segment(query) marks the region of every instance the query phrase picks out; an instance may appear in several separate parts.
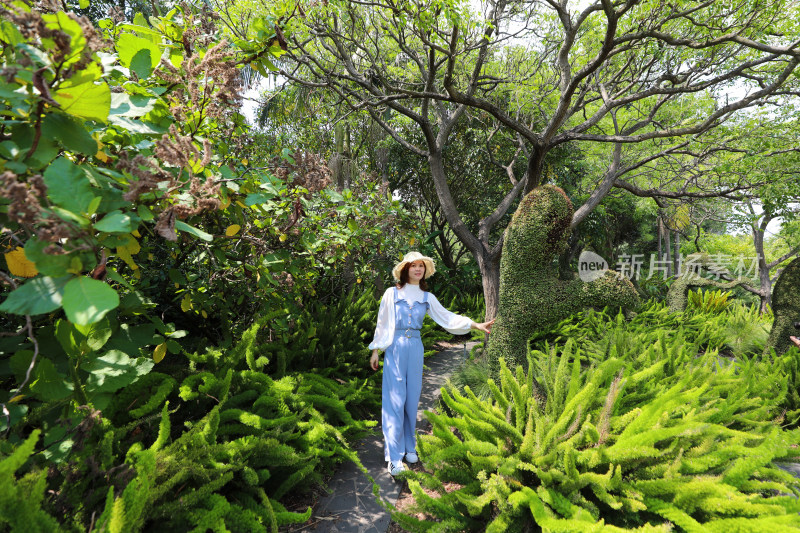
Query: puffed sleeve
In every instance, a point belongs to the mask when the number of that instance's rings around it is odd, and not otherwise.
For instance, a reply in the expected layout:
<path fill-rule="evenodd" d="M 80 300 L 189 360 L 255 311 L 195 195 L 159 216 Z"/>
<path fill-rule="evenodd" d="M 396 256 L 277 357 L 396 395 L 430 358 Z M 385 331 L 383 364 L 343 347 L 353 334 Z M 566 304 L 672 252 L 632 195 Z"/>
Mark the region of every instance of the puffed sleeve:
<path fill-rule="evenodd" d="M 452 334 L 464 334 L 469 332 L 471 328 L 472 320 L 467 317 L 453 313 L 444 308 L 434 295 L 429 293 L 428 299 L 429 307 L 429 316 L 439 325 Z"/>
<path fill-rule="evenodd" d="M 377 324 L 373 340 L 369 345 L 370 350 L 378 349 L 383 350 L 390 346 L 393 340 L 394 332 L 395 318 L 394 291 L 392 286 L 384 292 L 379 308 Z"/>

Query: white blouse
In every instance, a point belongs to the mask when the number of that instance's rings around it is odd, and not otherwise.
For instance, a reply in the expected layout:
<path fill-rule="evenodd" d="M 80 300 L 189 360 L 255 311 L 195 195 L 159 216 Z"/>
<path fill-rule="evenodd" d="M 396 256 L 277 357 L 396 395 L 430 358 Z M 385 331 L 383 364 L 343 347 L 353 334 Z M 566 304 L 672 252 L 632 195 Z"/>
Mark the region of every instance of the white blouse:
<path fill-rule="evenodd" d="M 383 351 L 392 344 L 394 338 L 395 322 L 395 308 L 394 287 L 390 287 L 384 292 L 380 305 L 374 339 L 369 345 L 370 350 L 378 349 Z M 427 314 L 439 325 L 452 334 L 464 334 L 470 331 L 472 323 L 470 318 L 453 313 L 444 308 L 432 293 L 428 293 L 429 310 Z M 419 286 L 407 283 L 402 289 L 398 289 L 398 298 L 411 302 L 423 302 L 424 293 Z"/>

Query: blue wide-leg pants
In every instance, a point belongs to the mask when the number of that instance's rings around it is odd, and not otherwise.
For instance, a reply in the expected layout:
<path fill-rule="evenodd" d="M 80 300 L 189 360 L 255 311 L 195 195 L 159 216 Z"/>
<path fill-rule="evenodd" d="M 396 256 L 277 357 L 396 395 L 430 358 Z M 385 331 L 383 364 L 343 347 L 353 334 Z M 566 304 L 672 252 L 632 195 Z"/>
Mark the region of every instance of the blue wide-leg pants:
<path fill-rule="evenodd" d="M 391 346 L 387 349 L 384 360 L 382 391 L 382 424 L 385 446 L 385 460 L 398 465 L 406 452 L 415 452 L 415 432 L 418 406 L 422 387 L 422 379 L 424 351 L 421 339 L 417 337 L 408 337 L 397 333 Z"/>

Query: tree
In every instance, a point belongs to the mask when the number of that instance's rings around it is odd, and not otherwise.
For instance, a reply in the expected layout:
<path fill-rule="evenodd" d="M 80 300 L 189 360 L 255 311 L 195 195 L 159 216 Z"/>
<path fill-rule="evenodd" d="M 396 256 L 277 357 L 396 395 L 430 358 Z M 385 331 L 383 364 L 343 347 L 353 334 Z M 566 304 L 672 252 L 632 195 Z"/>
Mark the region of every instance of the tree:
<path fill-rule="evenodd" d="M 520 195 L 546 182 L 546 161 L 553 148 L 575 141 L 603 155 L 605 165 L 587 200 L 575 210 L 571 226 L 576 227 L 615 186 L 641 197 L 667 198 L 724 196 L 751 186 L 690 173 L 680 182 L 648 181 L 639 177 L 669 158 L 697 158 L 716 147 L 698 142 L 739 113 L 759 105 L 778 104 L 793 91 L 782 88 L 793 79 L 800 57 L 795 31 L 798 5 L 780 0 L 759 2 L 674 2 L 597 0 L 575 12 L 568 1 L 481 2 L 481 13 L 449 0 L 381 1 L 330 1 L 299 12 L 281 73 L 289 79 L 308 86 L 328 89 L 353 110 L 364 110 L 404 147 L 427 161 L 441 207 L 453 231 L 474 255 L 482 273 L 488 317 L 496 312 L 502 237 L 490 243 L 490 233 Z M 482 109 L 519 138 L 527 168 L 523 175 L 511 176 L 511 189 L 473 232 L 466 225 L 449 188 L 444 160 L 453 129 L 471 109 Z M 413 124 L 425 140 L 417 145 L 404 136 L 397 124 Z"/>

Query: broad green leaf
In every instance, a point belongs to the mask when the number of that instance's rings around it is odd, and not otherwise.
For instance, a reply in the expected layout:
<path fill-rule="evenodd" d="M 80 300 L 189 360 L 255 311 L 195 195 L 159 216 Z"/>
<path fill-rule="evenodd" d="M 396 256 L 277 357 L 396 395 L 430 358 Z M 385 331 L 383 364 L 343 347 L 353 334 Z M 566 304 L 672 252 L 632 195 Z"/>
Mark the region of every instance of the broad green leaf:
<path fill-rule="evenodd" d="M 265 203 L 275 197 L 275 194 L 265 193 L 253 193 L 247 195 L 244 202 L 247 207 L 251 206 Z"/>
<path fill-rule="evenodd" d="M 35 263 L 37 269 L 42 275 L 54 277 L 62 277 L 69 273 L 71 260 L 69 255 L 65 254 L 49 254 L 43 251 L 52 244 L 45 241 L 40 241 L 34 237 L 29 239 L 25 244 L 25 254 L 27 258 Z"/>
<path fill-rule="evenodd" d="M 86 277 L 73 278 L 67 283 L 64 289 L 62 303 L 67 316 L 72 323 L 83 325 L 91 324 L 100 320 L 110 311 L 119 305 L 119 296 L 110 286 L 101 281 Z"/>
<path fill-rule="evenodd" d="M 124 93 L 112 93 L 110 114 L 111 116 L 136 117 L 140 117 L 151 111 L 156 103 L 157 99 L 142 95 L 132 95 Z"/>
<path fill-rule="evenodd" d="M 78 119 L 62 113 L 55 112 L 47 114 L 43 120 L 42 125 L 42 134 L 58 140 L 64 148 L 73 152 L 89 155 L 94 155 L 98 150 L 98 146 L 97 142 Z"/>
<path fill-rule="evenodd" d="M 91 81 L 77 85 L 61 88 L 52 97 L 60 104 L 63 111 L 82 118 L 104 122 L 108 120 L 110 108 L 111 92 L 108 84 Z"/>
<path fill-rule="evenodd" d="M 44 173 L 44 180 L 47 187 L 48 196 L 53 203 L 77 214 L 82 214 L 87 211 L 94 198 L 91 185 L 82 169 L 66 158 L 62 156 L 52 163 Z"/>
<path fill-rule="evenodd" d="M 140 49 L 133 57 L 131 61 L 130 68 L 138 77 L 141 80 L 145 79 L 150 76 L 153 68 L 153 62 L 151 58 L 151 53 L 149 49 Z"/>
<path fill-rule="evenodd" d="M 81 368 L 91 373 L 86 382 L 87 388 L 96 392 L 112 392 L 133 383 L 141 376 L 148 373 L 154 366 L 152 359 L 139 358 L 133 359 L 123 352 L 116 350 L 111 350 L 101 356 L 86 363 Z"/>
<path fill-rule="evenodd" d="M 108 349 L 113 349 L 122 351 L 130 355 L 139 355 L 141 349 L 160 342 L 154 342 L 156 331 L 155 325 L 149 324 L 144 324 L 135 326 L 131 326 L 127 324 L 122 324 L 117 332 L 111 338 L 105 346 Z"/>
<path fill-rule="evenodd" d="M 52 362 L 45 358 L 40 357 L 37 361 L 35 366 L 34 373 L 35 378 L 30 385 L 30 390 L 33 395 L 44 401 L 56 401 L 67 397 L 71 395 L 73 390 L 73 384 L 69 381 L 67 377 L 59 373 Z"/>
<path fill-rule="evenodd" d="M 128 233 L 132 232 L 137 224 L 132 215 L 128 213 L 123 213 L 117 210 L 107 214 L 101 219 L 94 224 L 94 228 L 98 231 L 110 233 Z"/>
<path fill-rule="evenodd" d="M 149 50 L 151 61 L 153 66 L 157 65 L 161 57 L 161 50 L 159 46 L 152 41 L 130 33 L 126 33 L 121 35 L 115 45 L 119 55 L 120 63 L 126 67 L 132 68 L 132 62 L 137 53 L 143 50 Z"/>
<path fill-rule="evenodd" d="M 82 355 L 81 344 L 86 339 L 75 327 L 72 323 L 64 319 L 58 319 L 55 324 L 55 337 L 66 354 L 71 357 L 76 359 Z"/>
<path fill-rule="evenodd" d="M 191 234 L 201 239 L 209 242 L 213 240 L 213 236 L 197 228 L 190 226 L 182 221 L 178 220 L 175 223 L 175 229 Z"/>
<path fill-rule="evenodd" d="M 46 277 L 33 278 L 10 293 L 4 302 L 0 306 L 0 312 L 22 315 L 37 315 L 51 312 L 61 307 L 64 287 L 73 276 L 67 276 L 56 278 Z"/>
<path fill-rule="evenodd" d="M 105 345 L 112 335 L 112 328 L 107 316 L 100 321 L 86 326 L 77 324 L 74 325 L 76 330 L 85 337 L 86 347 L 94 351 L 99 351 Z"/>

